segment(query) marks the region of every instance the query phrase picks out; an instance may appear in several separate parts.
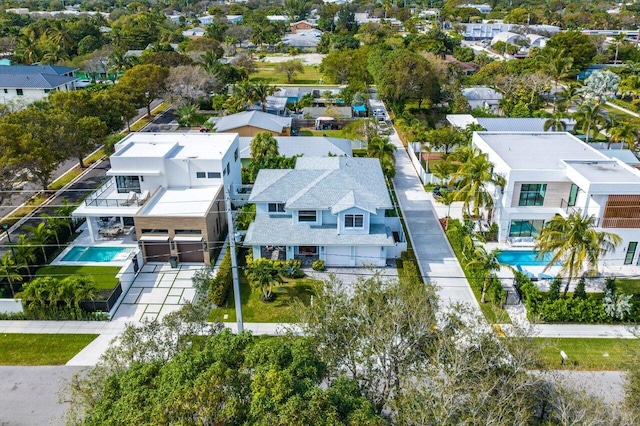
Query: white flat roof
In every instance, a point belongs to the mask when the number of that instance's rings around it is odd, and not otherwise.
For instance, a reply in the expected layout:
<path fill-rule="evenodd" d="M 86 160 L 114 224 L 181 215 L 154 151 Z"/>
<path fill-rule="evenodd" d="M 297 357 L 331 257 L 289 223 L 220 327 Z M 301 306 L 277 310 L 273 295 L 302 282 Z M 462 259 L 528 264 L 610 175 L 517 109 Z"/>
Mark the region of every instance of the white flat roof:
<path fill-rule="evenodd" d="M 592 183 L 631 183 L 640 184 L 640 175 L 633 172 L 626 167 L 614 160 L 608 160 L 606 161 L 567 161 L 567 167 L 573 169 Z"/>
<path fill-rule="evenodd" d="M 608 158 L 578 139 L 566 132 L 545 132 L 533 133 L 527 132 L 523 133 L 507 132 L 477 132 L 476 135 L 484 141 L 511 169 L 534 170 L 560 170 L 565 168 L 560 161 L 565 160 L 608 160 Z"/>
<path fill-rule="evenodd" d="M 163 189 L 161 193 L 145 204 L 138 214 L 144 216 L 187 216 L 191 217 L 204 216 L 207 212 L 212 201 L 220 189 L 221 185 L 216 186 L 191 188 L 185 188 Z"/>
<path fill-rule="evenodd" d="M 221 159 L 237 137 L 237 133 L 210 133 L 188 132 L 173 132 L 153 133 L 137 132 L 130 134 L 118 143 L 119 148 L 113 156 L 127 158 L 174 158 L 181 159 L 190 158 Z"/>

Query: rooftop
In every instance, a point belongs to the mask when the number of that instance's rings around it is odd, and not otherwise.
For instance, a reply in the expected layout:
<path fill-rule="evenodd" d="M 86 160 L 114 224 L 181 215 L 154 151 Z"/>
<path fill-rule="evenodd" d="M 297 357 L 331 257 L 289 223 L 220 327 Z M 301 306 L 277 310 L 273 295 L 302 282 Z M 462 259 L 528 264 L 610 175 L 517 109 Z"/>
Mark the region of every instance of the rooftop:
<path fill-rule="evenodd" d="M 13 74 L 0 73 L 1 77 L 0 85 L 4 88 L 34 88 L 51 89 L 56 88 L 68 83 L 78 80 L 78 78 L 55 74 L 26 73 L 26 74 L 21 73 Z M 10 68 L 8 67 L 0 67 L 0 69 L 5 68 Z"/>
<path fill-rule="evenodd" d="M 604 160 L 602 161 L 567 161 L 567 167 L 573 169 L 592 183 L 597 184 L 629 183 L 640 184 L 640 174 L 634 172 L 630 169 L 622 164 L 614 160 Z"/>
<path fill-rule="evenodd" d="M 209 207 L 220 189 L 221 185 L 215 186 L 191 188 L 183 188 L 161 189 L 161 192 L 148 201 L 138 213 L 138 215 L 151 216 L 174 216 L 197 217 L 204 216 L 209 211 Z"/>
<path fill-rule="evenodd" d="M 470 100 L 498 100 L 502 99 L 502 94 L 494 89 L 487 87 L 471 87 L 462 89 L 463 96 Z"/>
<path fill-rule="evenodd" d="M 328 156 L 329 153 L 339 156 L 343 155 L 352 156 L 352 151 L 351 140 L 347 139 L 322 137 L 284 137 L 276 136 L 275 138 L 278 143 L 278 148 L 279 154 L 288 157 L 292 157 L 296 155 L 300 155 L 316 157 Z M 251 158 L 250 151 L 251 151 L 250 144 L 253 137 L 239 137 L 240 155 L 241 158 Z"/>
<path fill-rule="evenodd" d="M 284 128 L 291 127 L 292 119 L 291 117 L 281 117 L 259 111 L 247 111 L 239 113 L 224 116 L 214 120 L 209 120 L 215 123 L 215 128 L 217 132 L 223 132 L 245 126 L 255 127 L 276 132 L 282 132 Z"/>
<path fill-rule="evenodd" d="M 560 160 L 607 160 L 608 158 L 578 139 L 566 132 L 475 132 L 474 137 L 474 145 L 479 138 L 512 169 L 530 170 L 534 169 L 545 170 L 556 170 L 565 169 Z"/>
<path fill-rule="evenodd" d="M 31 65 L 13 65 L 9 66 L 0 68 L 0 74 L 37 74 L 58 75 L 62 75 L 67 74 L 73 72 L 77 70 L 77 68 L 66 67 L 62 66 L 46 65 L 39 66 Z"/>
<path fill-rule="evenodd" d="M 192 132 L 184 133 L 170 132 L 156 133 L 134 132 L 127 136 L 116 145 L 116 153 L 112 156 L 123 158 L 174 158 L 181 159 L 194 158 L 217 159 L 222 158 L 236 138 L 238 134 L 230 133 L 196 133 Z"/>
<path fill-rule="evenodd" d="M 297 159 L 295 170 L 274 170 L 264 169 L 259 172 L 248 202 L 285 202 L 285 209 L 332 209 L 334 214 L 349 207 L 356 207 L 373 213 L 378 209 L 393 208 L 378 159 L 341 157 L 301 157 Z M 352 200 L 351 205 L 346 206 L 346 200 Z"/>

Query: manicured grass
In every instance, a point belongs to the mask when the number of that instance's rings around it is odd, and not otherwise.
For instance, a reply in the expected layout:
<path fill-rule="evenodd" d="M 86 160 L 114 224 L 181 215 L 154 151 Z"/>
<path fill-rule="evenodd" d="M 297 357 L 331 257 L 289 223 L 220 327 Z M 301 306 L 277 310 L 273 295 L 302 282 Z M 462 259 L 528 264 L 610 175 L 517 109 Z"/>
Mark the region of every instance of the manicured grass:
<path fill-rule="evenodd" d="M 636 339 L 581 338 L 559 338 L 555 339 L 545 338 L 535 338 L 535 343 L 541 346 L 540 360 L 547 368 L 558 369 L 587 370 L 624 370 L 624 365 L 632 355 L 632 351 L 640 350 L 640 340 Z M 561 366 L 560 351 L 564 351 L 568 357 L 567 361 Z"/>
<path fill-rule="evenodd" d="M 335 138 L 346 138 L 342 130 L 317 130 L 305 128 L 299 131 L 299 136 L 317 136 L 315 137 L 323 136 Z"/>
<path fill-rule="evenodd" d="M 48 198 L 48 196 L 34 196 L 21 207 L 11 214 L 10 218 L 1 223 L 6 223 L 10 226 L 19 221 L 23 217 L 29 214 L 35 210 L 39 206 L 45 202 Z"/>
<path fill-rule="evenodd" d="M 260 300 L 261 290 L 251 288 L 245 276 L 241 273 L 241 287 L 242 313 L 244 322 L 288 323 L 296 321 L 293 309 L 294 300 L 299 300 L 308 306 L 315 288 L 321 281 L 308 278 L 292 279 L 285 278 L 283 285 L 275 285 L 273 290 L 276 297 L 274 301 L 266 303 Z M 227 308 L 220 308 L 212 310 L 209 316 L 209 321 L 218 320 L 225 322 L 236 322 L 233 290 L 229 296 Z M 225 313 L 228 317 L 224 318 Z"/>
<path fill-rule="evenodd" d="M 262 80 L 274 84 L 288 84 L 285 73 L 277 73 L 275 70 L 277 64 L 273 63 L 261 63 L 260 66 L 256 72 L 250 75 L 250 80 Z M 318 84 L 323 77 L 322 76 L 317 65 L 303 65 L 304 71 L 303 73 L 297 73 L 293 78 L 292 84 Z M 291 59 L 295 59 L 293 56 Z"/>
<path fill-rule="evenodd" d="M 626 294 L 640 294 L 640 279 L 621 279 L 617 278 L 615 282 L 618 290 Z"/>
<path fill-rule="evenodd" d="M 97 285 L 100 290 L 113 290 L 118 283 L 118 278 L 115 276 L 120 269 L 120 267 L 106 266 L 73 266 L 51 265 L 38 269 L 36 272 L 36 276 L 53 276 L 62 279 L 70 275 L 76 275 L 91 276 L 95 280 Z"/>
<path fill-rule="evenodd" d="M 65 174 L 51 183 L 48 187 L 53 190 L 58 190 L 62 188 L 72 181 L 87 169 L 80 169 L 79 166 L 75 166 L 75 167 Z M 86 167 L 87 167 L 95 163 L 105 156 L 104 148 L 100 148 L 99 150 L 84 159 L 84 163 Z"/>
<path fill-rule="evenodd" d="M 63 365 L 90 343 L 99 335 L 95 334 L 0 334 L 0 365 L 30 366 L 49 365 Z"/>

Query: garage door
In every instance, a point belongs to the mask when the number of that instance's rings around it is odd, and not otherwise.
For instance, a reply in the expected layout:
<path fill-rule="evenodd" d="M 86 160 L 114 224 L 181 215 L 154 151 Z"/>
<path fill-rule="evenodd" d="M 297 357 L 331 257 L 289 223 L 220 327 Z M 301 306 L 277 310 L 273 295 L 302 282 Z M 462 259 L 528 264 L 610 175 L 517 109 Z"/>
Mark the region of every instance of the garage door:
<path fill-rule="evenodd" d="M 351 246 L 326 246 L 326 258 L 325 262 L 326 266 L 350 266 L 351 260 Z"/>
<path fill-rule="evenodd" d="M 364 266 L 369 265 L 380 266 L 384 266 L 385 262 L 384 260 L 381 260 L 381 251 L 380 247 L 372 247 L 356 247 L 356 266 Z"/>
<path fill-rule="evenodd" d="M 170 246 L 168 242 L 143 242 L 144 246 L 145 262 L 168 262 L 170 255 Z"/>
<path fill-rule="evenodd" d="M 204 261 L 203 245 L 202 242 L 177 242 L 178 257 L 181 262 L 188 262 L 203 263 Z"/>

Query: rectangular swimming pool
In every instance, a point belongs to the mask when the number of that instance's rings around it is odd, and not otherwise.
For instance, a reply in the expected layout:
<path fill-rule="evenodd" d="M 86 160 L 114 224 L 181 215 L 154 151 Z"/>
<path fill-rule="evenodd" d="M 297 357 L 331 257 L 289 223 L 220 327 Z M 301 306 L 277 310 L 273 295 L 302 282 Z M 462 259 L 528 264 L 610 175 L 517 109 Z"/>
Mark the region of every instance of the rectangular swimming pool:
<path fill-rule="evenodd" d="M 546 266 L 551 261 L 552 257 L 551 253 L 547 253 L 539 259 L 538 256 L 539 251 L 523 250 L 506 250 L 499 253 L 497 256 L 498 261 L 502 264 L 507 264 L 513 266 L 519 265 L 522 266 Z"/>
<path fill-rule="evenodd" d="M 80 246 L 74 246 L 60 261 L 71 262 L 117 262 L 126 260 L 130 254 L 136 248 L 128 247 L 104 247 L 96 246 L 92 247 Z"/>

